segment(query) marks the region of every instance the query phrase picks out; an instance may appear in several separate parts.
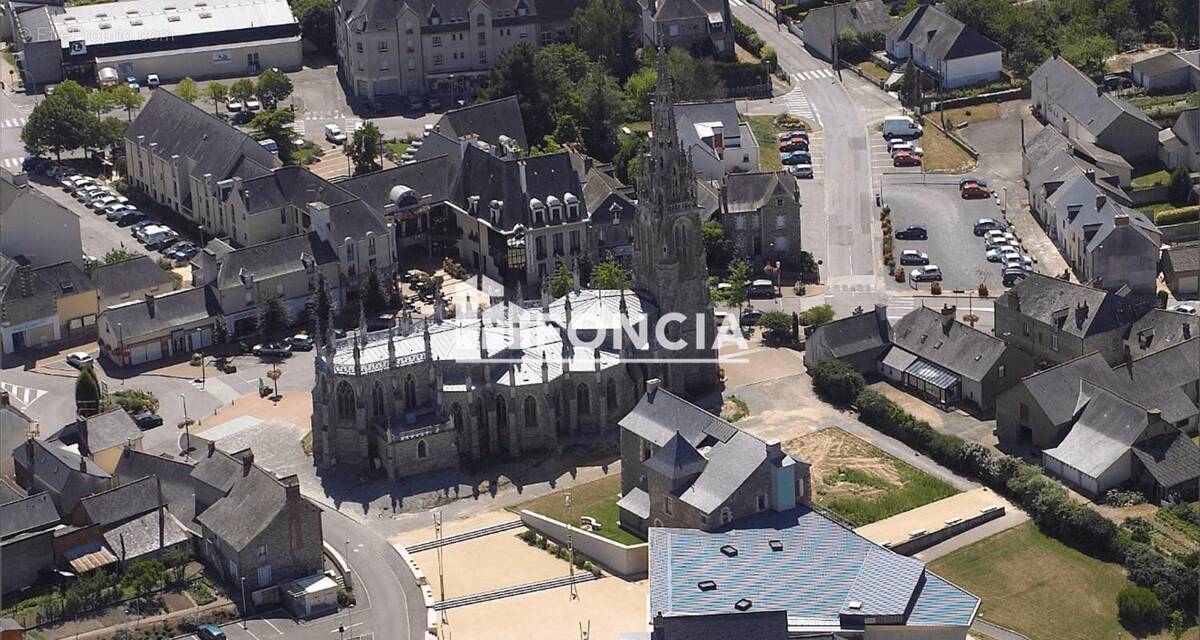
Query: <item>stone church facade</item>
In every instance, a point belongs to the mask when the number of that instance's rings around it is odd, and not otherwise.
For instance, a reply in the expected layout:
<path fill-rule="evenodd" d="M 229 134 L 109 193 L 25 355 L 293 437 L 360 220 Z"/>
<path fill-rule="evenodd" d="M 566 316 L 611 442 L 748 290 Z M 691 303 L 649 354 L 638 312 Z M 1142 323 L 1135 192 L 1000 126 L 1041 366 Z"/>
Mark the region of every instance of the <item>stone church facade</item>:
<path fill-rule="evenodd" d="M 357 335 L 333 341 L 318 335 L 312 424 L 314 459 L 319 466 L 349 465 L 398 478 L 497 459 L 519 459 L 533 453 L 559 450 L 566 441 L 583 438 L 619 438 L 617 422 L 635 406 L 651 379 L 658 378 L 670 390 L 687 396 L 717 387 L 714 317 L 709 304 L 705 255 L 701 234 L 702 210 L 696 205 L 695 178 L 688 155 L 679 147 L 664 56 L 660 54 L 659 77 L 655 95 L 652 151 L 643 159 L 641 184 L 653 185 L 639 203 L 635 227 L 634 290 L 575 290 L 553 301 L 544 290 L 539 310 L 504 303 L 459 313 L 455 319 L 443 319 L 440 306 L 431 318 L 418 322 L 406 317 L 388 330 L 367 333 L 364 320 Z M 679 313 L 687 320 L 669 325 L 662 344 L 655 334 L 655 323 L 667 313 Z M 669 349 L 667 343 L 683 344 L 683 349 Z"/>

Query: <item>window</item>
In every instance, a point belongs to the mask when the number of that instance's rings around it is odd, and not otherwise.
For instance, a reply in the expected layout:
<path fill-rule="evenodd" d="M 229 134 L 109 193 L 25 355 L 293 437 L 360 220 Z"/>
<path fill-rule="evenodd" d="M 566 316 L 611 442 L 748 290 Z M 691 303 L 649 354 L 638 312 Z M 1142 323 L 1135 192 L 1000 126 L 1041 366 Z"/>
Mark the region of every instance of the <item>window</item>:
<path fill-rule="evenodd" d="M 414 31 L 413 28 L 412 23 L 406 23 L 406 26 L 405 33 L 409 35 L 412 35 Z"/>
<path fill-rule="evenodd" d="M 433 56 L 433 66 L 441 66 L 443 63 L 443 57 L 440 53 Z"/>
<path fill-rule="evenodd" d="M 382 40 L 378 42 L 378 51 L 383 53 L 388 51 L 388 42 Z"/>
<path fill-rule="evenodd" d="M 526 430 L 535 430 L 537 427 L 537 409 L 536 400 L 531 396 L 527 396 L 524 402 L 524 422 Z"/>
<path fill-rule="evenodd" d="M 581 383 L 577 387 L 577 398 L 578 412 L 581 414 L 586 414 L 590 413 L 590 394 L 589 389 L 586 384 Z"/>
<path fill-rule="evenodd" d="M 722 525 L 730 523 L 732 520 L 732 515 L 731 511 L 729 507 L 722 507 L 720 514 L 720 520 Z"/>
<path fill-rule="evenodd" d="M 286 224 L 287 220 L 286 219 L 286 209 L 282 208 L 280 210 L 280 223 L 282 224 Z"/>
<path fill-rule="evenodd" d="M 484 27 L 486 19 L 485 15 L 481 13 L 481 14 L 477 15 L 476 22 L 476 27 Z"/>
<path fill-rule="evenodd" d="M 779 230 L 785 229 L 787 227 L 787 223 L 786 216 L 782 215 L 776 215 L 776 229 Z"/>
<path fill-rule="evenodd" d="M 745 218 L 739 215 L 735 217 L 735 230 L 745 230 Z"/>
<path fill-rule="evenodd" d="M 1006 377 L 1006 365 L 1001 363 L 998 367 L 998 378 L 1002 379 Z"/>
<path fill-rule="evenodd" d="M 777 207 L 782 207 L 784 204 L 784 199 L 782 198 L 776 198 L 776 203 L 775 203 Z"/>
<path fill-rule="evenodd" d="M 1019 417 L 1021 421 L 1029 421 L 1029 406 L 1023 403 L 1020 403 L 1019 408 Z"/>
<path fill-rule="evenodd" d="M 390 71 L 390 61 L 385 58 L 379 60 L 378 67 L 379 71 Z"/>
<path fill-rule="evenodd" d="M 1050 341 L 1052 351 L 1059 352 L 1059 338 L 1057 333 L 1052 333 L 1050 336 Z"/>
<path fill-rule="evenodd" d="M 259 65 L 259 55 L 257 52 L 247 53 L 247 67 L 257 68 Z"/>
<path fill-rule="evenodd" d="M 405 405 L 406 409 L 413 409 L 416 405 L 416 395 L 415 380 L 411 374 L 405 378 Z"/>
<path fill-rule="evenodd" d="M 441 36 L 434 35 L 436 36 L 432 36 L 431 43 L 432 47 L 442 47 L 442 40 Z"/>
<path fill-rule="evenodd" d="M 669 25 L 668 31 L 670 36 L 674 37 L 679 35 L 679 26 L 675 24 L 671 24 L 673 25 Z"/>
<path fill-rule="evenodd" d="M 669 516 L 673 515 L 672 500 L 670 496 L 664 496 L 663 501 L 663 509 L 665 514 Z"/>
<path fill-rule="evenodd" d="M 758 511 L 762 511 L 766 510 L 768 505 L 767 497 L 765 494 L 761 494 L 757 497 L 756 506 Z"/>
<path fill-rule="evenodd" d="M 479 62 L 482 64 L 486 64 L 488 60 L 487 51 L 485 50 L 479 50 Z"/>
<path fill-rule="evenodd" d="M 377 381 L 372 391 L 372 415 L 375 417 L 380 418 L 384 417 L 385 413 L 384 393 L 381 385 Z"/>
<path fill-rule="evenodd" d="M 407 62 L 407 66 L 410 71 L 415 70 L 415 60 L 411 58 L 409 58 Z"/>
<path fill-rule="evenodd" d="M 417 444 L 417 459 L 423 459 L 428 457 L 428 452 L 427 443 L 423 440 L 419 440 Z"/>
<path fill-rule="evenodd" d="M 615 410 L 618 404 L 617 387 L 615 381 L 611 379 L 609 379 L 606 384 L 606 389 L 607 405 L 610 410 Z"/>
<path fill-rule="evenodd" d="M 570 232 L 570 245 L 572 253 L 576 253 L 581 249 L 580 240 L 580 235 L 579 231 L 574 231 L 574 230 Z"/>
<path fill-rule="evenodd" d="M 356 45 L 356 52 L 361 54 L 362 52 L 363 54 L 363 43 L 361 42 L 357 42 Z"/>
<path fill-rule="evenodd" d="M 1022 332 L 1024 336 L 1031 336 L 1031 323 L 1028 319 L 1022 322 Z"/>
<path fill-rule="evenodd" d="M 641 449 L 641 461 L 645 461 L 649 459 L 653 454 L 653 450 L 651 445 L 647 441 L 643 441 Z"/>
<path fill-rule="evenodd" d="M 336 401 L 338 416 L 343 422 L 354 422 L 356 415 L 356 401 L 354 392 L 351 386 L 345 382 L 340 382 L 336 394 Z"/>

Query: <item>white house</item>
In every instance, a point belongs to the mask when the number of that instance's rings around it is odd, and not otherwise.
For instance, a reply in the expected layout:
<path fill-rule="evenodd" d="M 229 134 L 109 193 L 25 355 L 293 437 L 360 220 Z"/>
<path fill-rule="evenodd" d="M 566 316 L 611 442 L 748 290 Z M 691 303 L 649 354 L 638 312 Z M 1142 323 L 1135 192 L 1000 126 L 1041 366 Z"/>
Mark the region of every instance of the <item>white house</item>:
<path fill-rule="evenodd" d="M 750 172 L 759 170 L 760 150 L 756 139 L 746 122 L 740 122 L 735 100 L 676 104 L 674 109 L 680 146 L 690 153 L 695 171 L 704 180 L 720 180 L 730 173 Z"/>
<path fill-rule="evenodd" d="M 886 51 L 889 56 L 900 63 L 911 58 L 916 65 L 940 79 L 943 88 L 954 88 L 999 81 L 1001 77 L 1003 49 L 996 43 L 932 6 L 923 5 L 907 15 L 888 32 L 886 38 Z"/>

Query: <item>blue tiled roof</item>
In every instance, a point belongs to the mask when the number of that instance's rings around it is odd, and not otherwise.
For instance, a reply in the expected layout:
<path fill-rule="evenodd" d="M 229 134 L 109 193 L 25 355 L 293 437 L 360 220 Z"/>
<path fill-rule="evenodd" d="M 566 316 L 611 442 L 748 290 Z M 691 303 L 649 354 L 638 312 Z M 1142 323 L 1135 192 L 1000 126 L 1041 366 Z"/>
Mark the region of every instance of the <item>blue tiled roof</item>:
<path fill-rule="evenodd" d="M 862 615 L 902 615 L 908 610 L 907 624 L 926 626 L 970 626 L 980 600 L 924 570 L 923 563 L 891 553 L 810 509 L 799 508 L 789 516 L 785 527 L 734 530 L 717 533 L 683 529 L 651 528 L 650 533 L 650 613 L 678 616 L 737 614 L 741 610 L 734 605 L 745 598 L 750 601 L 749 611 L 787 611 L 788 619 L 807 625 L 822 623 L 838 627 L 840 613 L 851 613 L 847 607 L 852 599 L 862 603 Z M 716 589 L 701 590 L 698 583 L 710 580 L 716 582 Z M 782 550 L 773 550 L 771 540 L 781 541 Z M 727 545 L 736 549 L 736 555 L 721 551 Z"/>

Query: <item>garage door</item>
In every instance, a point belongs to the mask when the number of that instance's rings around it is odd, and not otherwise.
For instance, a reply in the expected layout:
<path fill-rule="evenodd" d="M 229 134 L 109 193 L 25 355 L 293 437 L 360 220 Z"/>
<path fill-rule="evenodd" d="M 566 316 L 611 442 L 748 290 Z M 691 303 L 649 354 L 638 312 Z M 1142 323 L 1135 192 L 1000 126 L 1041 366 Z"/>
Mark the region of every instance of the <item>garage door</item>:
<path fill-rule="evenodd" d="M 131 350 L 131 364 L 135 365 L 156 360 L 161 358 L 161 346 L 159 342 L 153 342 L 135 346 Z"/>

